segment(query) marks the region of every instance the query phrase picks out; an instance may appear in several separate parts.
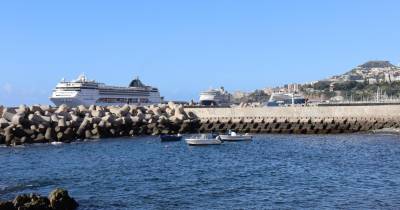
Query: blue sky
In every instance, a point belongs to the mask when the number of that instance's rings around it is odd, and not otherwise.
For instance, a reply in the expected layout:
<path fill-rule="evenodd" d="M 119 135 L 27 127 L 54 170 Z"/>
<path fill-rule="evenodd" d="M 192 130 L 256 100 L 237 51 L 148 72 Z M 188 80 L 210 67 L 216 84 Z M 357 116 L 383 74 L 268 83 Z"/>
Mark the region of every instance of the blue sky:
<path fill-rule="evenodd" d="M 161 93 L 166 99 L 181 100 L 197 99 L 199 92 L 210 87 L 224 86 L 230 91 L 241 90 L 248 91 L 295 82 L 307 82 L 342 73 L 368 60 L 388 60 L 397 65 L 400 61 L 400 11 L 400 1 L 380 0 L 342 0 L 329 1 L 311 0 L 253 1 L 213 0 L 189 1 L 132 1 L 41 1 L 0 1 L 0 104 L 7 105 L 41 103 L 51 103 L 48 99 L 52 89 L 61 78 L 72 79 L 84 72 L 92 79 L 115 85 L 127 85 L 134 76 L 139 76 L 144 83 L 159 87 Z"/>

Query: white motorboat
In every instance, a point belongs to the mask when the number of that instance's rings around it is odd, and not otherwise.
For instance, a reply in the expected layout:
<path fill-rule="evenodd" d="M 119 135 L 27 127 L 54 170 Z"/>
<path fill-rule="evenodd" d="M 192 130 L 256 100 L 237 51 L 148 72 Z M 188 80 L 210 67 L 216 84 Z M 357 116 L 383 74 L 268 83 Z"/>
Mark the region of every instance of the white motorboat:
<path fill-rule="evenodd" d="M 215 138 L 210 135 L 203 134 L 199 137 L 195 137 L 189 138 L 186 139 L 186 143 L 189 145 L 195 146 L 206 145 L 220 145 L 222 142 L 220 137 L 219 136 L 215 137 Z"/>
<path fill-rule="evenodd" d="M 245 135 L 241 135 L 236 133 L 237 132 L 232 131 L 228 131 L 230 132 L 226 135 L 219 135 L 219 137 L 220 137 L 222 141 L 250 141 L 252 140 L 252 136 L 246 133 Z"/>

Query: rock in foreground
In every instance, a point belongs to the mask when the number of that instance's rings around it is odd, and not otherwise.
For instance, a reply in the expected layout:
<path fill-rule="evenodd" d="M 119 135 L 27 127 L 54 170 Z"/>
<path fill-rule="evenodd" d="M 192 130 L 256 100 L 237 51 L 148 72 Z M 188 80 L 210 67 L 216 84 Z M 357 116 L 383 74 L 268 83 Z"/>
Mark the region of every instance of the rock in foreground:
<path fill-rule="evenodd" d="M 72 198 L 69 195 L 67 190 L 58 188 L 52 191 L 49 196 L 50 206 L 52 209 L 61 210 L 70 210 L 75 209 L 78 207 L 78 203 Z"/>
<path fill-rule="evenodd" d="M 74 199 L 70 197 L 67 190 L 59 188 L 57 188 L 50 193 L 48 197 L 44 197 L 36 194 L 24 194 L 16 196 L 14 200 L 10 201 L 0 201 L 0 210 L 75 210 L 79 205 Z"/>

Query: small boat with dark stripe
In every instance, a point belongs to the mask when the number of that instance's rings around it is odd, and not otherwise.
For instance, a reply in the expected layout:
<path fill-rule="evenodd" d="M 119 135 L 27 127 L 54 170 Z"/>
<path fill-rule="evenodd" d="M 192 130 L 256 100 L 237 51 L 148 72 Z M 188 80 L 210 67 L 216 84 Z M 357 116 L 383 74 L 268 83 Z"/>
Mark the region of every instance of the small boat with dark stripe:
<path fill-rule="evenodd" d="M 175 135 L 167 134 L 161 134 L 160 136 L 161 142 L 167 142 L 176 141 L 180 141 L 182 139 L 182 135 L 180 134 Z"/>

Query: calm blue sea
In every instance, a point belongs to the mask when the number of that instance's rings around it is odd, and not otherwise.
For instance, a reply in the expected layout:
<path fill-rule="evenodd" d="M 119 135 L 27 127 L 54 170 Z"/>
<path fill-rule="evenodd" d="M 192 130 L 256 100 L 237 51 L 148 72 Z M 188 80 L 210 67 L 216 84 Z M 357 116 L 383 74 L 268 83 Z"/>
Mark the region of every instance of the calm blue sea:
<path fill-rule="evenodd" d="M 57 145 L 35 145 L 13 148 L 0 148 L 0 200 L 13 198 L 16 194 L 36 192 L 46 195 L 55 187 L 65 187 L 81 205 L 79 209 L 309 209 L 400 209 L 400 135 L 350 135 L 259 135 L 251 142 L 224 143 L 218 146 L 194 147 L 187 146 L 184 141 L 167 143 L 161 143 L 157 137 L 145 137 L 125 138 Z"/>

